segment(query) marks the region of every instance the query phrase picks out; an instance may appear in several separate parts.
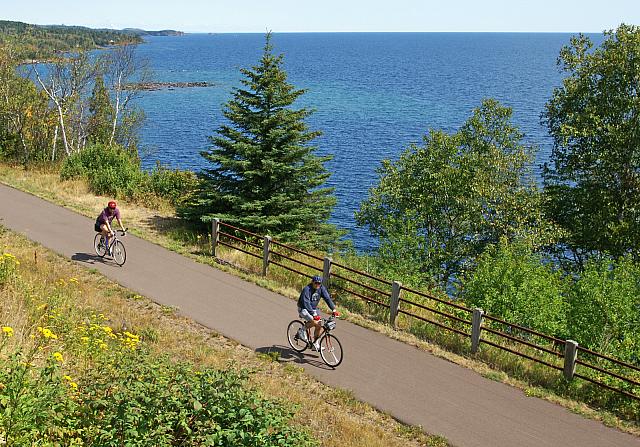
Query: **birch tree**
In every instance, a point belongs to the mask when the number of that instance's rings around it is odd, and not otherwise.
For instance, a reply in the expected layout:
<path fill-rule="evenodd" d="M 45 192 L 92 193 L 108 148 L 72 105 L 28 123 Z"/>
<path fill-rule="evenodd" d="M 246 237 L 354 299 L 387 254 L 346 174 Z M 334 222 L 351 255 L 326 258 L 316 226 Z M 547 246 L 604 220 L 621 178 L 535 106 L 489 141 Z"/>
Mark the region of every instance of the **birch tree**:
<path fill-rule="evenodd" d="M 100 66 L 95 62 L 90 61 L 87 54 L 82 51 L 66 58 L 57 60 L 46 68 L 46 76 L 42 75 L 39 68 L 34 64 L 33 68 L 36 78 L 40 86 L 51 101 L 58 115 L 58 124 L 62 137 L 64 149 L 67 156 L 83 147 L 87 137 L 85 113 L 87 93 L 94 80 Z"/>
<path fill-rule="evenodd" d="M 122 116 L 128 113 L 136 115 L 136 111 L 130 110 L 130 102 L 140 94 L 140 90 L 135 87 L 134 81 L 138 83 L 143 83 L 149 80 L 150 74 L 147 62 L 135 56 L 136 45 L 132 44 L 125 44 L 117 47 L 111 50 L 105 58 L 105 79 L 111 91 L 113 112 L 112 116 L 111 133 L 109 140 L 109 146 L 117 141 L 117 135 L 118 127 L 124 122 L 131 123 L 130 116 L 127 121 Z M 127 133 L 127 129 L 123 129 L 123 133 Z M 122 140 L 129 138 L 125 135 Z"/>

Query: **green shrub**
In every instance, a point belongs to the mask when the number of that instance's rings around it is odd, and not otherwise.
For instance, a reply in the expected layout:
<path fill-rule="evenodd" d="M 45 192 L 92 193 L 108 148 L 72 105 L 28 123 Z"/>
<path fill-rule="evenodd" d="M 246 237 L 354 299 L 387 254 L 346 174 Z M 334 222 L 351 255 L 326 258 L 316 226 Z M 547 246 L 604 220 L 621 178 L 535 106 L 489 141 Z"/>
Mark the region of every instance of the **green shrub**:
<path fill-rule="evenodd" d="M 62 180 L 67 180 L 86 177 L 88 173 L 88 170 L 84 163 L 83 157 L 79 154 L 75 154 L 67 158 L 63 163 L 61 168 L 60 175 Z"/>
<path fill-rule="evenodd" d="M 168 199 L 174 206 L 179 204 L 194 191 L 198 184 L 197 176 L 191 171 L 176 169 L 172 170 L 158 164 L 155 170 L 149 173 L 142 170 L 138 158 L 129 151 L 117 146 L 107 146 L 100 144 L 95 144 L 87 147 L 83 150 L 70 156 L 63 163 L 60 173 L 62 181 L 77 178 L 85 178 L 91 191 L 96 194 L 107 195 L 114 197 L 147 201 L 149 194 Z"/>
<path fill-rule="evenodd" d="M 150 189 L 157 195 L 168 199 L 173 205 L 178 205 L 195 190 L 198 184 L 198 179 L 194 172 L 186 170 L 180 170 L 178 169 L 172 170 L 162 166 L 158 163 L 157 167 L 149 176 Z"/>
<path fill-rule="evenodd" d="M 60 369 L 60 364 L 53 356 L 49 356 L 43 366 L 36 367 L 32 366 L 36 351 L 25 353 L 17 351 L 0 360 L 0 436 L 0 444 L 11 446 L 38 445 L 82 445 L 67 441 L 63 444 L 56 443 L 65 438 L 74 424 L 69 416 L 73 413 L 77 404 L 74 400 L 70 399 Z M 0 354 L 7 334 L 0 334 L 0 349 Z M 50 443 L 40 444 L 34 441 L 45 439 Z"/>
<path fill-rule="evenodd" d="M 107 195 L 115 197 L 133 198 L 143 195 L 148 192 L 148 175 L 141 170 L 138 158 L 129 152 L 117 146 L 108 146 L 96 144 L 87 147 L 83 150 L 68 157 L 63 163 L 60 174 L 62 180 L 85 177 L 88 181 L 90 190 L 96 194 Z"/>
<path fill-rule="evenodd" d="M 129 198 L 134 199 L 142 196 L 148 192 L 148 180 L 147 175 L 136 166 L 124 164 L 120 166 L 107 165 L 99 170 L 90 172 L 87 178 L 90 190 L 97 194 L 110 196 L 120 198 Z"/>
<path fill-rule="evenodd" d="M 464 280 L 462 297 L 469 306 L 481 308 L 491 315 L 553 336 L 562 337 L 566 334 L 566 305 L 563 295 L 563 279 L 561 273 L 546 264 L 524 244 L 515 243 L 511 244 L 503 240 L 496 246 L 492 246 L 480 256 L 476 269 Z"/>
<path fill-rule="evenodd" d="M 14 333 L 14 328 L 3 326 L 0 332 L 0 444 L 12 447 L 27 445 L 81 445 L 155 447 L 184 445 L 237 446 L 310 446 L 316 444 L 306 431 L 288 425 L 293 415 L 291 407 L 263 398 L 247 384 L 247 371 L 205 369 L 197 370 L 189 363 L 175 363 L 168 358 L 152 353 L 139 336 L 126 331 L 117 332 L 107 325 L 106 317 L 94 313 L 74 324 L 54 306 L 40 308 L 47 312 L 35 317 L 37 322 L 23 333 Z M 18 339 L 30 339 L 35 342 L 26 349 L 9 344 L 13 336 Z M 59 289 L 67 287 L 60 282 Z"/>
<path fill-rule="evenodd" d="M 0 160 L 14 161 L 18 159 L 18 152 L 17 148 L 19 143 L 19 138 L 16 134 L 12 134 L 0 128 Z"/>
<path fill-rule="evenodd" d="M 618 260 L 605 259 L 589 262 L 571 289 L 569 296 L 570 307 L 569 316 L 569 336 L 581 345 L 602 353 L 606 353 L 626 361 L 637 364 L 640 362 L 640 266 L 627 256 Z"/>
<path fill-rule="evenodd" d="M 238 446 L 295 446 L 310 445 L 311 441 L 305 433 L 293 429 L 287 425 L 292 414 L 276 403 L 264 399 L 246 386 L 246 374 L 209 369 L 197 371 L 187 364 L 174 364 L 165 358 L 152 358 L 144 353 L 137 356 L 119 360 L 118 368 L 93 368 L 85 378 L 86 384 L 83 388 L 82 431 L 92 434 L 84 439 L 91 445 L 120 446 L 123 438 L 127 439 L 127 445 L 144 446 L 205 445 Z"/>

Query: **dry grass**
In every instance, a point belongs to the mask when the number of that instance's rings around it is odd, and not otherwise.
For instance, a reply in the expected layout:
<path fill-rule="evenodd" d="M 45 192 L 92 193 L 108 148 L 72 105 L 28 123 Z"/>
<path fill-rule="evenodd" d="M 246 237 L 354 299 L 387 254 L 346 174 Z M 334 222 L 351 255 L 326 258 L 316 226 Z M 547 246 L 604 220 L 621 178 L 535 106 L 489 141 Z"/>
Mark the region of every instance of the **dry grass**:
<path fill-rule="evenodd" d="M 122 206 L 125 211 L 126 225 L 132 228 L 134 232 L 144 238 L 203 263 L 211 265 L 245 279 L 291 299 L 296 299 L 304 279 L 276 267 L 268 279 L 258 275 L 261 271 L 261 261 L 237 251 L 221 247 L 219 257 L 225 260 L 221 262 L 206 255 L 209 242 L 205 239 L 197 239 L 189 234 L 178 220 L 174 218 L 174 210 L 164 203 L 159 212 L 136 204 L 123 202 Z M 437 344 L 426 342 L 412 334 L 391 329 L 388 325 L 365 318 L 359 314 L 346 312 L 344 316 L 349 320 L 357 324 L 385 334 L 393 338 L 418 347 L 437 356 L 473 370 L 488 378 L 522 389 L 528 395 L 535 396 L 563 406 L 574 412 L 635 435 L 640 435 L 640 425 L 636 422 L 625 421 L 605 411 L 593 409 L 582 403 L 561 397 L 541 387 L 534 387 L 524 381 L 513 378 L 503 372 L 491 368 L 479 357 L 471 358 L 448 351 Z M 0 181 L 48 200 L 54 201 L 90 217 L 94 217 L 108 199 L 90 194 L 83 182 L 61 182 L 57 174 L 35 170 L 27 171 L 20 167 L 0 165 Z"/>

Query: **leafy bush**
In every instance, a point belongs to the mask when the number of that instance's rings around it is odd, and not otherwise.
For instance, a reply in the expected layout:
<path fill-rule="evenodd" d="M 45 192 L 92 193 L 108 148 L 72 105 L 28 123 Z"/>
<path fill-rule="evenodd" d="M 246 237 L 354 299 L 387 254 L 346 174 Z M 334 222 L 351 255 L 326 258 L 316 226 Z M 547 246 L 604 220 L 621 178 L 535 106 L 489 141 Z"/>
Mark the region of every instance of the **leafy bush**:
<path fill-rule="evenodd" d="M 550 265 L 546 264 L 524 244 L 518 243 L 511 244 L 502 239 L 498 245 L 489 247 L 485 253 L 480 256 L 477 267 L 466 279 L 463 287 L 462 296 L 469 306 L 481 308 L 492 315 L 523 326 L 555 336 L 562 337 L 566 331 L 566 305 L 563 295 L 563 280 L 560 272 L 554 271 Z"/>
<path fill-rule="evenodd" d="M 627 257 L 616 260 L 604 259 L 587 263 L 586 267 L 571 289 L 569 296 L 570 307 L 569 316 L 569 336 L 580 344 L 593 350 L 613 355 L 618 358 L 636 364 L 640 361 L 640 266 Z"/>
<path fill-rule="evenodd" d="M 186 170 L 181 170 L 177 169 L 173 170 L 169 169 L 158 164 L 155 170 L 149 176 L 150 189 L 157 195 L 168 199 L 172 203 L 176 205 L 180 204 L 190 193 L 194 191 L 198 185 L 198 179 L 194 172 Z"/>
<path fill-rule="evenodd" d="M 123 197 L 134 198 L 148 191 L 148 181 L 147 176 L 140 168 L 139 160 L 129 152 L 117 146 L 108 146 L 96 144 L 87 147 L 82 151 L 74 154 L 67 158 L 63 164 L 60 174 L 63 181 L 73 178 L 84 177 L 88 180 L 91 191 L 97 194 L 109 195 L 115 197 Z"/>
<path fill-rule="evenodd" d="M 67 180 L 77 178 L 85 178 L 89 185 L 90 190 L 96 194 L 106 195 L 137 200 L 147 199 L 149 194 L 168 199 L 173 204 L 178 204 L 194 190 L 198 183 L 197 177 L 193 172 L 179 169 L 173 170 L 164 167 L 159 164 L 153 172 L 147 173 L 141 169 L 139 159 L 129 151 L 117 146 L 107 146 L 100 144 L 94 144 L 77 153 L 73 154 L 64 161 L 60 172 L 61 180 Z"/>
<path fill-rule="evenodd" d="M 65 438 L 69 430 L 69 416 L 76 404 L 68 395 L 60 370 L 60 366 L 57 360 L 60 354 L 49 356 L 43 366 L 33 368 L 34 352 L 24 353 L 18 351 L 12 353 L 5 359 L 0 360 L 0 409 L 0 443 L 9 446 L 36 445 L 60 445 L 58 444 L 38 444 L 33 441 L 45 439 L 54 442 Z M 10 336 L 8 332 L 2 332 L 0 337 L 5 339 Z M 3 339 L 0 343 L 0 353 L 3 346 Z M 63 445 L 74 445 L 72 442 Z"/>
<path fill-rule="evenodd" d="M 164 358 L 152 358 L 144 354 L 120 360 L 117 369 L 107 367 L 110 373 L 105 376 L 103 368 L 93 368 L 85 378 L 86 384 L 83 388 L 82 430 L 92 435 L 85 440 L 96 445 L 120 447 L 123 436 L 132 445 L 148 447 L 182 445 L 285 446 L 310 445 L 306 435 L 286 426 L 292 414 L 275 403 L 263 399 L 246 387 L 246 374 L 214 370 L 195 371 L 189 364 L 174 364 Z"/>
<path fill-rule="evenodd" d="M 19 143 L 19 139 L 18 135 L 10 133 L 0 128 L 0 160 L 16 160 L 18 152 L 16 149 Z"/>
<path fill-rule="evenodd" d="M 106 324 L 104 316 L 94 314 L 78 325 L 69 325 L 66 317 L 50 307 L 47 312 L 40 315 L 36 324 L 49 324 L 19 338 L 34 339 L 34 344 L 29 347 L 10 348 L 7 342 L 15 333 L 11 327 L 3 326 L 0 335 L 0 444 L 10 446 L 33 445 L 70 445 L 131 446 L 144 447 L 188 445 L 233 446 L 308 446 L 316 444 L 307 433 L 288 425 L 293 413 L 282 405 L 265 399 L 247 385 L 247 373 L 243 371 L 206 369 L 199 371 L 187 363 L 174 363 L 166 357 L 155 355 L 145 347 L 139 336 L 126 331 L 118 333 Z M 73 367 L 72 371 L 67 370 L 67 363 Z M 77 361 L 68 362 L 67 356 Z"/>

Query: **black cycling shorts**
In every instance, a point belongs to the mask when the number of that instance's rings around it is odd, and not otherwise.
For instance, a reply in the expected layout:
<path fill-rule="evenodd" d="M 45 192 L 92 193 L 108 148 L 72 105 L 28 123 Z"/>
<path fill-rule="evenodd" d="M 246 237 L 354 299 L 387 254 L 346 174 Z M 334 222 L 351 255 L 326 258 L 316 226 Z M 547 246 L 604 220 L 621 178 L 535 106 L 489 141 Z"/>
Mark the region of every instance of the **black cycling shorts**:
<path fill-rule="evenodd" d="M 102 231 L 100 227 L 101 224 L 97 222 L 94 225 L 94 230 L 97 232 L 102 232 Z"/>

